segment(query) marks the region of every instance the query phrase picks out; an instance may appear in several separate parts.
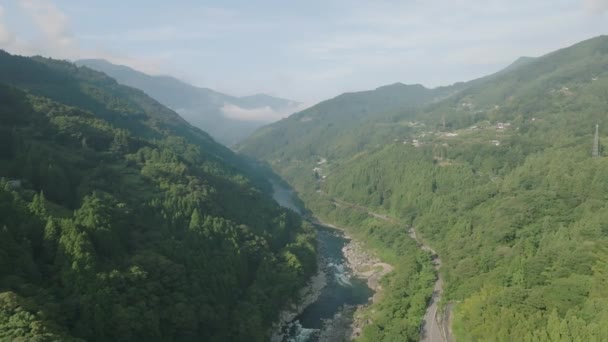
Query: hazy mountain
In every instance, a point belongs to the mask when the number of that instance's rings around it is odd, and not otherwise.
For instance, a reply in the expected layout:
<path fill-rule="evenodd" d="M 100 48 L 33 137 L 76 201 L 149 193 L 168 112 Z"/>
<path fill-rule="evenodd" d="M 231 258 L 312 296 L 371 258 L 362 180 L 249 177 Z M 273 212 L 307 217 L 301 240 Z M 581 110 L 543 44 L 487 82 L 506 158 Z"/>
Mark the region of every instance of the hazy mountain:
<path fill-rule="evenodd" d="M 104 60 L 97 59 L 77 60 L 76 65 L 83 65 L 105 73 L 114 78 L 120 83 L 140 89 L 163 104 L 176 111 L 189 122 L 207 132 L 217 140 L 227 145 L 231 145 L 246 137 L 256 129 L 277 119 L 277 115 L 286 115 L 297 109 L 300 104 L 294 101 L 278 98 L 263 94 L 259 94 L 242 97 L 237 97 L 221 93 L 208 88 L 196 87 L 170 76 L 152 76 L 122 65 L 116 65 Z"/>
<path fill-rule="evenodd" d="M 608 36 L 599 36 L 536 58 L 521 58 L 502 71 L 477 80 L 459 84 L 459 89 L 434 102 L 434 91 L 412 86 L 407 90 L 417 94 L 415 102 L 392 99 L 392 105 L 378 104 L 370 94 L 381 95 L 381 91 L 346 94 L 263 128 L 241 144 L 239 150 L 264 160 L 294 186 L 308 207 L 323 220 L 350 229 L 358 239 L 378 248 L 379 253 L 403 268 L 395 279 L 385 282 L 384 300 L 366 318 L 373 322 L 363 331 L 362 341 L 419 340 L 419 328 L 433 283 L 425 277 L 425 262 L 408 251 L 408 227 L 415 227 L 419 237 L 435 248 L 442 262 L 440 274 L 446 285 L 442 301 L 452 308 L 453 333 L 458 341 L 493 341 L 608 340 L 605 322 L 608 318 L 608 204 L 608 157 L 591 158 L 596 122 L 600 125 L 599 141 L 607 140 L 608 114 Z M 361 212 L 363 208 L 399 219 L 399 225 L 391 226 Z"/>
<path fill-rule="evenodd" d="M 421 85 L 408 85 L 397 83 L 368 91 L 346 93 L 329 100 L 324 101 L 312 107 L 260 129 L 239 145 L 239 149 L 245 152 L 249 152 L 265 158 L 270 157 L 266 153 L 272 154 L 274 158 L 297 158 L 303 154 L 307 155 L 311 153 L 317 155 L 331 156 L 333 148 L 340 148 L 339 154 L 346 153 L 356 153 L 362 145 L 362 140 L 374 139 L 374 133 L 362 135 L 358 128 L 364 122 L 372 122 L 387 114 L 397 111 L 414 110 L 422 105 L 440 100 L 464 88 L 462 84 L 434 89 L 429 89 Z"/>
<path fill-rule="evenodd" d="M 514 70 L 518 68 L 526 65 L 536 60 L 536 58 L 534 57 L 522 56 L 517 59 L 512 63 L 501 71 L 501 72 L 505 72 Z"/>
<path fill-rule="evenodd" d="M 268 341 L 270 328 L 282 307 L 288 305 L 316 268 L 314 234 L 296 213 L 280 208 L 269 194 L 268 174 L 251 171 L 246 161 L 140 90 L 120 84 L 103 73 L 69 63 L 40 57 L 19 57 L 0 51 L 0 341 Z"/>

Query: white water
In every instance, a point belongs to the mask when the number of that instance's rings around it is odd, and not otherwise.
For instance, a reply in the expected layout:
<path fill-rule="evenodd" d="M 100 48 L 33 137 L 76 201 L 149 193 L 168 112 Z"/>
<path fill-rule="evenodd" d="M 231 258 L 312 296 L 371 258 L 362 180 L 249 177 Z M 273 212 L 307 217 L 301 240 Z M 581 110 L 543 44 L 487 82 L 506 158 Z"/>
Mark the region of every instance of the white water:
<path fill-rule="evenodd" d="M 337 264 L 329 262 L 327 266 L 333 270 L 334 278 L 337 283 L 341 286 L 346 287 L 352 287 L 353 285 L 351 281 L 350 280 L 350 276 L 351 276 L 346 270 L 344 264 Z"/>
<path fill-rule="evenodd" d="M 303 327 L 298 320 L 297 320 L 290 324 L 292 325 L 289 328 L 289 333 L 291 337 L 287 337 L 287 342 L 306 342 L 311 341 L 312 338 L 318 336 L 320 332 L 320 329 L 314 329 L 312 328 L 308 329 Z"/>
<path fill-rule="evenodd" d="M 364 280 L 355 278 L 346 265 L 346 259 L 342 250 L 347 241 L 340 231 L 322 226 L 317 226 L 318 253 L 320 257 L 319 269 L 326 274 L 328 281 L 326 285 L 321 291 L 317 300 L 304 309 L 294 320 L 280 328 L 283 333 L 282 342 L 314 342 L 320 339 L 327 340 L 326 336 L 337 336 L 343 334 L 342 330 L 338 330 L 330 323 L 338 317 L 348 326 L 349 319 L 352 323 L 352 309 L 347 316 L 344 308 L 367 303 L 373 294 Z M 300 214 L 303 213 L 292 200 L 293 193 L 290 189 L 286 189 L 276 182 L 272 182 L 274 190 L 273 198 L 281 205 Z"/>

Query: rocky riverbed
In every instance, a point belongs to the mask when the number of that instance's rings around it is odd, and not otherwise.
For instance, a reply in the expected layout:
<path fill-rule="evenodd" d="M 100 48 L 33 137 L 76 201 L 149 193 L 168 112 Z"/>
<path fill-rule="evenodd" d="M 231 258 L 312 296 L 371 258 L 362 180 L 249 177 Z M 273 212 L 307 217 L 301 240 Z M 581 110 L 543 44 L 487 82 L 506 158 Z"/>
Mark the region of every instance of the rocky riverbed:
<path fill-rule="evenodd" d="M 299 293 L 298 299 L 280 314 L 279 318 L 273 329 L 271 342 L 332 341 L 342 341 L 352 339 L 360 334 L 362 327 L 369 322 L 357 317 L 357 313 L 371 303 L 377 301 L 381 291 L 380 278 L 392 270 L 392 266 L 382 262 L 364 249 L 362 244 L 345 235 L 344 230 L 333 225 L 322 222 L 313 217 L 305 217 L 317 226 L 318 256 L 319 271 Z M 278 203 L 299 213 L 302 213 L 293 202 L 291 191 L 274 182 L 274 196 Z"/>
<path fill-rule="evenodd" d="M 364 326 L 372 322 L 360 315 L 362 309 L 372 303 L 376 303 L 380 298 L 382 294 L 382 287 L 379 280 L 385 275 L 393 270 L 393 266 L 383 262 L 379 259 L 367 251 L 360 242 L 350 239 L 349 243 L 344 246 L 342 251 L 347 261 L 347 265 L 353 272 L 356 277 L 366 279 L 368 287 L 374 292 L 371 303 L 357 306 L 353 314 L 352 323 L 350 327 L 350 339 L 353 339 L 361 335 Z"/>
<path fill-rule="evenodd" d="M 352 340 L 361 335 L 363 327 L 372 322 L 361 314 L 363 309 L 379 300 L 382 294 L 381 278 L 393 270 L 393 266 L 383 262 L 364 248 L 363 244 L 346 235 L 342 229 L 323 223 L 326 228 L 320 236 L 319 271 L 300 292 L 299 300 L 281 313 L 270 342 L 314 341 L 327 342 Z M 327 318 L 323 318 L 320 326 L 311 327 L 307 322 L 305 310 L 309 310 L 311 306 L 324 306 L 324 300 L 332 301 L 332 295 L 327 299 L 328 293 L 336 293 L 353 286 L 352 282 L 357 283 L 365 282 L 371 296 L 352 304 L 343 303 L 333 315 Z M 343 243 L 342 247 L 335 250 L 335 244 L 328 243 L 328 236 L 338 237 Z M 328 247 L 334 251 L 334 255 L 328 252 Z M 339 258 L 335 253 L 339 252 Z"/>
<path fill-rule="evenodd" d="M 322 270 L 321 270 L 311 278 L 305 287 L 300 290 L 298 298 L 290 307 L 284 310 L 279 314 L 279 318 L 272 329 L 273 333 L 270 342 L 280 342 L 284 340 L 288 334 L 288 330 L 291 328 L 289 324 L 291 322 L 299 315 L 303 312 L 306 307 L 318 300 L 322 290 L 327 285 L 327 274 Z"/>

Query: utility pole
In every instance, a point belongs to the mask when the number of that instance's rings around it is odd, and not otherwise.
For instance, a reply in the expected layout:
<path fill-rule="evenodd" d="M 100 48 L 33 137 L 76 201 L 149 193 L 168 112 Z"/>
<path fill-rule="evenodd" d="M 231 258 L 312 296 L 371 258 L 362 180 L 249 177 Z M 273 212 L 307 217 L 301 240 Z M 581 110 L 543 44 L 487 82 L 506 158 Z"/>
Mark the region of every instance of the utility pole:
<path fill-rule="evenodd" d="M 592 153 L 592 157 L 594 158 L 598 158 L 600 156 L 599 151 L 599 124 L 596 123 L 596 127 L 594 141 Z"/>

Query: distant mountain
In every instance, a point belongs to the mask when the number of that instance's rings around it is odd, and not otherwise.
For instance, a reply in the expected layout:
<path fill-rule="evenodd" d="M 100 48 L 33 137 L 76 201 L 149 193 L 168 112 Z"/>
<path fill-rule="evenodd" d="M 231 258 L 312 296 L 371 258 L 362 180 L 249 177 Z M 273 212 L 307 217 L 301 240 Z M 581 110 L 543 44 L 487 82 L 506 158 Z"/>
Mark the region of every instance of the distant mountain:
<path fill-rule="evenodd" d="M 256 129 L 273 121 L 276 116 L 280 114 L 289 114 L 297 109 L 300 103 L 290 100 L 274 97 L 264 94 L 259 94 L 242 97 L 237 97 L 221 93 L 208 88 L 197 87 L 170 76 L 152 76 L 122 65 L 116 65 L 101 59 L 86 59 L 77 61 L 75 63 L 104 73 L 116 79 L 119 83 L 140 89 L 163 104 L 176 111 L 189 122 L 207 132 L 218 141 L 226 145 L 232 145 L 245 138 Z"/>
<path fill-rule="evenodd" d="M 523 66 L 524 66 L 535 61 L 537 59 L 534 57 L 523 56 L 521 57 L 520 57 L 504 69 L 503 68 L 502 72 L 511 71 Z"/>
<path fill-rule="evenodd" d="M 418 119 L 423 107 L 426 116 L 433 116 L 439 126 L 447 116 L 447 126 L 459 124 L 454 118 L 446 114 L 452 110 L 445 106 L 457 106 L 467 102 L 468 94 L 472 91 L 483 93 L 482 97 L 470 94 L 485 105 L 493 104 L 513 88 L 504 88 L 497 83 L 513 77 L 526 78 L 530 65 L 534 65 L 540 58 L 522 56 L 503 69 L 478 79 L 430 89 L 418 84 L 408 85 L 399 83 L 383 86 L 373 90 L 345 93 L 259 129 L 238 145 L 237 149 L 247 154 L 252 154 L 259 158 L 285 162 L 287 158 L 308 158 L 312 156 L 323 156 L 331 158 L 335 156 L 354 155 L 377 143 L 383 142 L 387 134 L 398 135 L 412 130 L 405 121 Z M 509 87 L 514 87 L 514 80 L 509 79 Z M 532 70 L 530 75 L 536 76 L 537 72 Z M 470 118 L 461 119 L 469 123 Z"/>
<path fill-rule="evenodd" d="M 430 89 L 419 84 L 409 85 L 397 83 L 380 87 L 374 90 L 346 93 L 325 101 L 258 130 L 237 147 L 243 152 L 254 154 L 265 159 L 306 158 L 312 155 L 331 157 L 335 155 L 354 154 L 360 151 L 363 146 L 372 143 L 377 138 L 384 140 L 384 134 L 378 137 L 375 122 L 381 118 L 406 111 L 414 112 L 420 106 L 441 100 L 457 92 L 466 87 L 465 82 L 446 87 Z M 386 123 L 384 128 L 391 127 L 390 123 Z"/>

